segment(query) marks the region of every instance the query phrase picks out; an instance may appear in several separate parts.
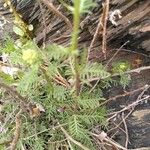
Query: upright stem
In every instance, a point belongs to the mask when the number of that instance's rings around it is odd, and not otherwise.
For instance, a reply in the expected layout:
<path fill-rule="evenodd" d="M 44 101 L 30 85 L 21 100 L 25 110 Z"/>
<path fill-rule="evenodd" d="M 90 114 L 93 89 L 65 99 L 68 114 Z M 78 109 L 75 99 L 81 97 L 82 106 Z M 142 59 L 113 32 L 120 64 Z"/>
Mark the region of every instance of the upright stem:
<path fill-rule="evenodd" d="M 78 48 L 78 36 L 79 32 L 80 16 L 80 0 L 75 0 L 74 3 L 74 10 L 73 15 L 74 13 L 73 23 L 74 27 L 73 25 L 73 33 L 71 41 L 71 50 L 74 54 L 73 58 L 73 62 L 74 68 L 73 67 L 75 74 L 75 82 L 76 94 L 78 97 L 80 90 L 80 77 L 78 67 L 78 59 L 76 53 L 76 52 Z"/>
<path fill-rule="evenodd" d="M 74 3 L 74 10 L 73 15 L 74 13 L 73 23 L 74 27 L 73 25 L 73 33 L 71 41 L 71 50 L 73 51 L 77 50 L 78 44 L 78 35 L 79 31 L 80 17 L 80 0 L 75 0 Z"/>

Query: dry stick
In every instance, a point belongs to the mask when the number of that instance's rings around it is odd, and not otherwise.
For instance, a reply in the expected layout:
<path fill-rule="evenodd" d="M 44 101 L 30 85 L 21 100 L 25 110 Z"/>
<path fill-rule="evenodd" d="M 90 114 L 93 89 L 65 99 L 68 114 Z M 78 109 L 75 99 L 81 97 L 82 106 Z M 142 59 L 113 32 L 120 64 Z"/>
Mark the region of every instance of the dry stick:
<path fill-rule="evenodd" d="M 110 129 L 107 133 L 108 133 L 118 128 L 119 128 L 119 127 L 123 122 L 123 120 L 121 120 L 118 124 L 117 126 L 116 124 L 116 127 Z M 130 115 L 130 113 L 131 115 L 134 109 L 133 109 L 125 116 L 124 120 L 126 120 Z M 124 132 L 125 132 L 122 128 L 121 130 Z"/>
<path fill-rule="evenodd" d="M 122 119 L 124 124 L 125 132 L 126 130 L 125 134 L 126 132 L 126 138 L 125 147 L 128 148 L 129 138 L 127 125 L 124 117 L 124 111 L 122 114 Z"/>
<path fill-rule="evenodd" d="M 90 149 L 86 147 L 79 142 L 73 139 L 61 125 L 60 128 L 65 135 L 67 139 L 68 139 L 75 144 L 84 150 L 90 150 Z"/>
<path fill-rule="evenodd" d="M 17 114 L 16 117 L 16 126 L 14 134 L 14 137 L 10 147 L 10 150 L 15 150 L 17 145 L 17 143 L 19 139 L 20 135 L 21 123 L 21 116 L 20 115 L 22 111 L 21 109 Z"/>
<path fill-rule="evenodd" d="M 70 86 L 66 79 L 58 72 L 57 71 L 57 75 L 55 75 L 56 78 L 66 85 L 66 87 L 70 87 Z"/>
<path fill-rule="evenodd" d="M 116 147 L 117 147 L 123 150 L 127 150 L 127 149 L 118 143 L 114 141 L 108 137 L 105 139 L 108 143 L 109 143 L 115 146 Z"/>
<path fill-rule="evenodd" d="M 114 146 L 123 150 L 127 150 L 127 149 L 118 143 L 114 141 L 107 136 L 102 140 L 105 141 L 113 145 Z M 90 134 L 96 137 L 101 141 L 101 135 L 95 134 L 96 133 L 92 133 Z"/>
<path fill-rule="evenodd" d="M 49 9 L 51 11 L 55 14 L 60 18 L 63 20 L 64 20 L 64 21 L 71 30 L 72 30 L 72 25 L 67 17 L 64 16 L 61 12 L 56 9 L 58 8 L 55 8 L 55 7 L 52 3 L 47 0 L 41 0 Z"/>
<path fill-rule="evenodd" d="M 148 70 L 150 69 L 150 66 L 145 66 L 138 68 L 125 72 L 125 74 L 136 73 L 140 73 L 141 71 Z"/>
<path fill-rule="evenodd" d="M 90 45 L 88 49 L 87 60 L 88 61 L 89 60 L 90 52 L 97 37 L 99 33 L 102 29 L 103 28 L 102 25 L 101 15 L 100 15 L 98 24 L 96 28 L 96 30 L 94 34 L 93 38 Z"/>
<path fill-rule="evenodd" d="M 118 95 L 110 98 L 104 102 L 99 105 L 101 106 L 109 102 L 117 99 L 120 98 L 133 94 L 146 88 L 145 87 L 144 85 L 143 87 L 141 87 L 135 90 L 128 92 L 127 92 L 123 94 Z"/>
<path fill-rule="evenodd" d="M 139 148 L 133 149 L 127 149 L 130 150 L 150 150 L 150 147 L 143 147 Z"/>
<path fill-rule="evenodd" d="M 102 24 L 103 28 L 102 39 L 102 51 L 104 55 L 105 60 L 106 58 L 106 49 L 107 49 L 106 45 L 107 41 L 106 43 L 107 38 L 106 34 L 107 30 L 107 23 L 109 11 L 109 0 L 105 0 L 105 3 L 103 5 L 103 11 Z"/>
<path fill-rule="evenodd" d="M 148 56 L 148 55 L 141 52 L 133 51 L 123 48 L 122 49 L 123 51 L 136 54 L 144 56 L 148 58 L 150 58 L 150 56 Z M 111 50 L 115 50 L 117 49 L 113 49 Z M 128 40 L 127 42 L 129 42 Z"/>
<path fill-rule="evenodd" d="M 106 120 L 108 121 L 112 119 L 112 118 L 116 117 L 116 115 L 130 109 L 131 108 L 137 106 L 139 102 L 145 101 L 146 100 L 150 98 L 150 96 L 147 96 L 143 98 L 134 102 L 131 104 L 125 107 L 119 111 L 112 113 L 110 114 L 112 115 L 114 115 Z"/>
<path fill-rule="evenodd" d="M 114 115 L 106 120 L 108 121 L 111 120 L 113 118 L 118 114 L 130 109 L 131 108 L 137 106 L 139 102 L 145 101 L 146 100 L 150 98 L 150 95 L 147 96 L 132 103 L 120 110 L 116 112 L 111 113 L 108 115 Z"/>

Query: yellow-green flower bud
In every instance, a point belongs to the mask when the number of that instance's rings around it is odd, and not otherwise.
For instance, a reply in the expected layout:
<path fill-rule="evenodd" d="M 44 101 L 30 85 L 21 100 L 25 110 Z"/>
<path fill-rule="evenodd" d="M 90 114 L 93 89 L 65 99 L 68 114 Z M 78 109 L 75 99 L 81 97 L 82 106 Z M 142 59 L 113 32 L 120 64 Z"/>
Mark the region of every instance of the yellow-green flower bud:
<path fill-rule="evenodd" d="M 127 70 L 128 68 L 127 64 L 125 63 L 120 63 L 119 65 L 119 69 L 123 71 Z"/>
<path fill-rule="evenodd" d="M 29 50 L 24 50 L 23 52 L 22 59 L 27 62 L 27 63 L 31 65 L 32 64 L 36 61 L 38 57 L 38 54 L 35 50 L 31 49 L 27 49 Z"/>

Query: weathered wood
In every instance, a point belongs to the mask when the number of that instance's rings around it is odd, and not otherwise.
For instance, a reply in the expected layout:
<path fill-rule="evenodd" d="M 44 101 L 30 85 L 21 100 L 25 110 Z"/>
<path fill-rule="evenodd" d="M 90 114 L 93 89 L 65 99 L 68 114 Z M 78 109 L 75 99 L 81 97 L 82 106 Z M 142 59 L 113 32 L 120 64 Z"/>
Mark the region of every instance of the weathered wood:
<path fill-rule="evenodd" d="M 109 11 L 114 11 L 118 8 L 122 13 L 122 17 L 121 19 L 117 21 L 118 25 L 119 26 L 115 27 L 110 23 L 110 20 L 108 23 L 107 40 L 108 44 L 108 48 L 111 47 L 115 48 L 114 47 L 118 48 L 119 47 L 126 42 L 128 41 L 130 42 L 126 44 L 125 48 L 130 49 L 133 51 L 140 51 L 144 53 L 148 53 L 149 55 L 149 46 L 150 40 L 149 36 L 150 28 L 150 19 L 149 21 L 150 13 L 150 1 L 148 0 L 141 1 L 139 0 L 127 1 L 129 0 L 123 0 L 121 1 L 113 1 L 110 5 L 111 10 Z M 47 21 L 46 35 L 47 39 L 47 43 L 52 42 L 56 42 L 59 44 L 67 45 L 69 41 L 71 30 L 68 29 L 63 20 L 62 20 L 58 17 L 54 15 L 51 15 Z M 89 46 L 90 42 L 93 37 L 96 27 L 98 23 L 98 19 L 102 12 L 102 3 L 101 3 L 97 6 L 98 7 L 94 9 L 92 14 L 89 14 L 82 18 L 81 23 L 81 25 L 80 44 L 84 46 Z M 101 54 L 97 55 L 101 50 L 101 34 L 97 39 L 92 49 L 91 57 L 95 56 L 96 57 L 97 57 Z M 37 38 L 36 38 L 39 43 L 42 39 L 44 35 L 43 31 L 43 27 L 39 24 L 40 27 L 35 34 Z M 63 6 L 62 6 L 58 9 L 63 13 L 69 18 L 71 18 L 71 16 L 65 11 L 64 10 Z M 42 20 L 39 21 L 42 22 Z"/>

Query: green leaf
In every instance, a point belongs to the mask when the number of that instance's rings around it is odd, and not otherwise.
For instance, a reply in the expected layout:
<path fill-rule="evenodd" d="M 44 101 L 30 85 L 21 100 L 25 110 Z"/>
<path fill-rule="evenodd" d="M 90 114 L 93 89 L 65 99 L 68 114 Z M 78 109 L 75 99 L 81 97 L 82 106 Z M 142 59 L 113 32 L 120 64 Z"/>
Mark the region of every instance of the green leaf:
<path fill-rule="evenodd" d="M 8 36 L 4 39 L 6 39 L 6 41 L 3 46 L 4 47 L 0 48 L 0 51 L 3 53 L 9 53 L 15 51 L 15 45 L 14 40 L 10 37 Z"/>
<path fill-rule="evenodd" d="M 38 85 L 39 80 L 37 79 L 39 79 L 38 76 L 38 66 L 34 66 L 28 71 L 27 71 L 21 79 L 18 85 L 17 90 L 24 94 L 34 94 L 32 93 L 31 93 L 31 89 L 36 89 L 36 88 Z"/>
<path fill-rule="evenodd" d="M 0 71 L 0 79 L 2 79 L 5 83 L 10 84 L 14 83 L 15 81 L 11 76 Z"/>
<path fill-rule="evenodd" d="M 76 115 L 73 115 L 69 120 L 69 128 L 71 135 L 77 138 L 81 139 L 84 134 L 85 134 L 83 126 L 80 122 Z"/>
<path fill-rule="evenodd" d="M 89 9 L 96 6 L 96 3 L 93 2 L 93 0 L 80 0 L 80 13 L 85 13 L 89 12 Z"/>
<path fill-rule="evenodd" d="M 89 108 L 92 109 L 96 108 L 99 104 L 100 98 L 96 98 L 84 97 L 85 98 L 80 98 L 78 99 L 78 103 L 82 108 L 87 109 Z"/>
<path fill-rule="evenodd" d="M 106 78 L 110 76 L 110 73 L 108 73 L 102 64 L 96 63 L 87 63 L 87 65 L 83 68 L 81 70 L 81 76 L 80 74 L 82 80 L 83 79 L 88 79 L 96 77 L 102 78 L 100 79 Z"/>
<path fill-rule="evenodd" d="M 0 150 L 6 150 L 6 149 L 5 145 L 0 145 Z"/>
<path fill-rule="evenodd" d="M 93 0 L 80 0 L 80 14 L 86 13 L 90 12 L 90 8 L 92 8 L 96 6 L 96 4 L 97 3 L 93 2 Z M 65 4 L 66 8 L 67 7 L 73 14 L 75 10 L 74 11 L 74 7 L 70 6 L 69 6 Z"/>
<path fill-rule="evenodd" d="M 61 59 L 66 57 L 69 56 L 70 53 L 69 52 L 68 48 L 66 48 L 62 46 L 55 44 L 51 44 L 47 46 L 45 50 L 46 53 L 45 54 L 48 58 L 50 61 L 51 59 L 60 60 L 61 62 Z"/>

